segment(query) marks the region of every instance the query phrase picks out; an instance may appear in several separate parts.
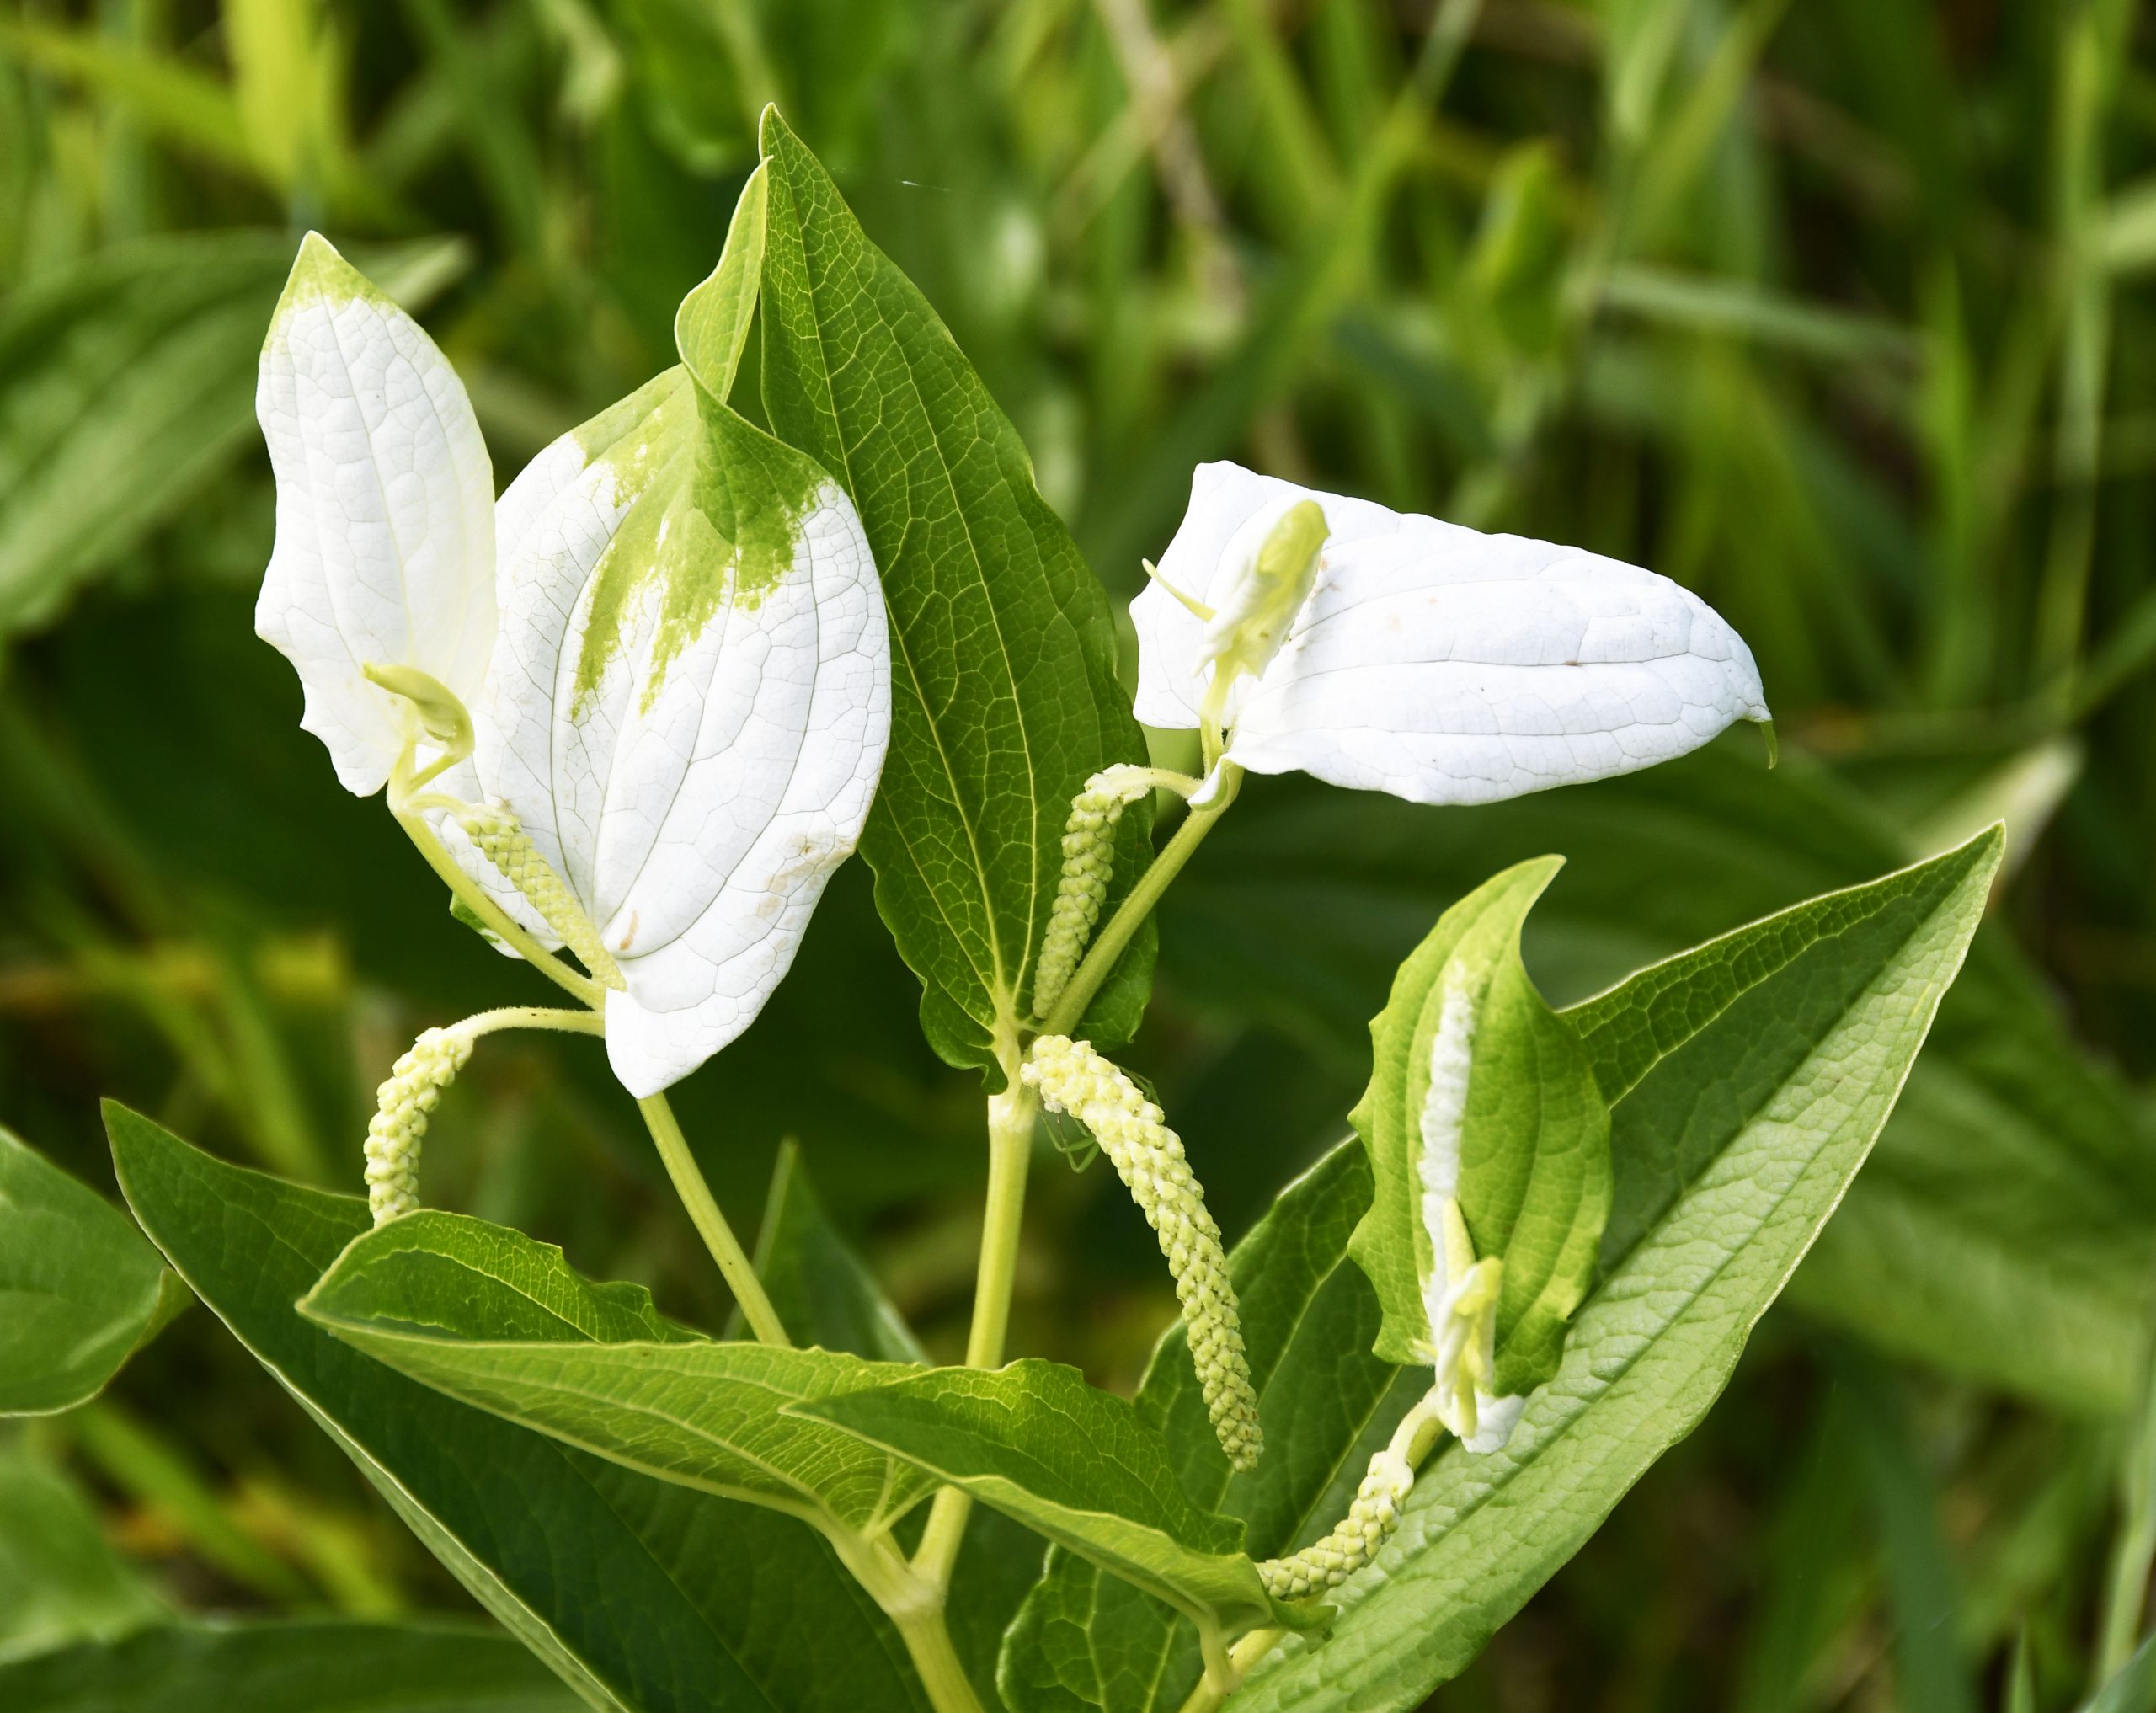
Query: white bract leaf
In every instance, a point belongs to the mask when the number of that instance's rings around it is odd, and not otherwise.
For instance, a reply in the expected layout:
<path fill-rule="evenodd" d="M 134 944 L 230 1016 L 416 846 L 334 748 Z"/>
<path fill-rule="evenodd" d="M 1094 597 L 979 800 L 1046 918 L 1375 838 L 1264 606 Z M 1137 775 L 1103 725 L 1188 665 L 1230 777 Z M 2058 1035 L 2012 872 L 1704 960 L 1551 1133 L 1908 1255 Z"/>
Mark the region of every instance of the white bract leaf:
<path fill-rule="evenodd" d="M 1430 1081 L 1420 1116 L 1420 1148 L 1416 1164 L 1421 1188 L 1421 1213 L 1431 1258 L 1420 1284 L 1430 1331 L 1428 1350 L 1433 1369 L 1433 1399 L 1440 1421 L 1472 1451 L 1481 1454 L 1502 1447 L 1526 1401 L 1519 1396 L 1495 1397 L 1486 1385 L 1495 1371 L 1495 1333 L 1502 1263 L 1492 1258 L 1476 1259 L 1458 1199 L 1475 1032 L 1475 1001 L 1467 983 L 1455 978 L 1444 987 L 1428 1063 Z"/>
<path fill-rule="evenodd" d="M 829 874 L 855 846 L 880 772 L 890 723 L 889 643 L 880 584 L 853 505 L 819 468 L 744 422 L 675 369 L 542 452 L 501 499 L 501 629 L 494 668 L 493 718 L 482 722 L 477 759 L 483 790 L 510 809 L 596 926 L 626 985 L 606 996 L 608 1052 L 617 1076 L 640 1097 L 675 1082 L 745 1029 L 785 973 Z"/>
<path fill-rule="evenodd" d="M 382 789 L 409 734 L 410 706 L 363 676 L 366 665 L 415 668 L 446 686 L 471 709 L 478 707 L 495 635 L 494 490 L 489 461 L 464 389 L 440 352 L 418 324 L 350 267 L 325 240 L 311 232 L 304 240 L 268 332 L 260 362 L 257 407 L 276 483 L 276 540 L 255 613 L 258 632 L 293 662 L 306 692 L 302 725 L 327 745 L 341 784 L 362 797 Z"/>
<path fill-rule="evenodd" d="M 1246 603 L 1257 550 L 1246 525 L 1289 515 L 1295 501 L 1315 500 L 1328 527 L 1312 583 L 1275 652 L 1225 692 L 1221 723 L 1233 728 L 1227 757 L 1256 773 L 1304 771 L 1331 782 L 1432 803 L 1478 803 L 1644 768 L 1690 751 L 1737 721 L 1769 718 L 1756 664 L 1742 639 L 1698 597 L 1657 574 L 1598 555 L 1511 536 L 1493 536 L 1215 463 L 1198 467 L 1189 509 L 1150 587 L 1131 605 L 1140 648 L 1137 717 L 1155 727 L 1198 727 L 1225 640 L 1176 595 L 1214 611 L 1214 628 Z"/>
<path fill-rule="evenodd" d="M 693 298 L 689 342 L 714 393 L 675 368 L 542 452 L 494 504 L 487 456 L 463 387 L 427 336 L 315 236 L 306 239 L 264 347 L 259 409 L 278 483 L 278 539 L 258 610 L 258 629 L 295 663 L 307 692 L 306 728 L 323 738 L 346 787 L 367 795 L 390 781 L 471 877 L 546 948 L 570 939 L 606 989 L 606 1043 L 616 1075 L 639 1098 L 675 1082 L 742 1033 L 787 972 L 828 875 L 855 846 L 882 768 L 891 712 L 889 645 L 881 587 L 852 504 L 814 464 L 750 425 L 722 403 L 742 334 L 741 280 L 754 281 L 761 202 L 746 195 L 719 274 Z M 523 889 L 479 850 L 473 832 L 503 850 Z"/>

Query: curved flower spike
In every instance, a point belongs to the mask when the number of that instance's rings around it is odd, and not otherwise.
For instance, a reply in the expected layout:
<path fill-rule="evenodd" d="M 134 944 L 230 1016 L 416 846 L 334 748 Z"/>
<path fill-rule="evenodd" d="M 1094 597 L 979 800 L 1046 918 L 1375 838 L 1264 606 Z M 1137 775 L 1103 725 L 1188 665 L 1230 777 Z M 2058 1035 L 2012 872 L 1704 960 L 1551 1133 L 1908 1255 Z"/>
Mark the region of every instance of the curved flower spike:
<path fill-rule="evenodd" d="M 490 462 L 464 388 L 428 335 L 315 233 L 305 237 L 272 320 L 260 360 L 257 406 L 277 486 L 275 544 L 256 609 L 256 631 L 292 661 L 306 691 L 302 725 L 327 745 L 340 782 L 357 796 L 382 790 L 412 732 L 408 703 L 367 676 L 367 668 L 417 670 L 473 710 L 480 706 L 496 629 L 494 494 Z"/>
<path fill-rule="evenodd" d="M 1239 1307 L 1219 1230 L 1177 1134 L 1166 1126 L 1160 1107 L 1146 1099 L 1129 1077 L 1086 1042 L 1045 1034 L 1035 1039 L 1019 1074 L 1049 1111 L 1075 1116 L 1091 1133 L 1154 1230 L 1174 1279 L 1193 1365 L 1219 1443 L 1235 1470 L 1255 1469 L 1263 1447 L 1257 1403 L 1241 1328 Z"/>
<path fill-rule="evenodd" d="M 1131 606 L 1140 644 L 1138 718 L 1161 728 L 1232 727 L 1226 756 L 1256 773 L 1305 771 L 1331 782 L 1432 803 L 1481 803 L 1636 770 L 1686 754 L 1736 721 L 1769 719 L 1757 668 L 1742 639 L 1698 597 L 1659 575 L 1599 556 L 1510 536 L 1492 536 L 1214 463 L 1198 467 L 1189 509 L 1150 587 Z M 1315 502 L 1327 526 L 1311 582 L 1281 635 L 1225 636 L 1222 627 L 1246 608 L 1269 610 L 1296 555 L 1284 551 L 1305 502 Z M 1263 550 L 1278 532 L 1270 576 L 1261 576 Z"/>

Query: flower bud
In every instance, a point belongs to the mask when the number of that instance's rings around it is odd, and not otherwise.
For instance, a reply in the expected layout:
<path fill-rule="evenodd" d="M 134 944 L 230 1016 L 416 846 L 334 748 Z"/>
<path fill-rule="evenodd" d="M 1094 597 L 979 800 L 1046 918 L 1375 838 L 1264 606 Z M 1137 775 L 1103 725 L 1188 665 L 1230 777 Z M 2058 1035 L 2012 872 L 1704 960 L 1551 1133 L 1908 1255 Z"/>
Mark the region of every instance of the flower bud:
<path fill-rule="evenodd" d="M 371 682 L 410 703 L 427 737 L 449 756 L 460 760 L 470 755 L 474 746 L 474 729 L 469 712 L 460 699 L 438 680 L 411 665 L 371 664 L 362 666 L 363 675 Z"/>
<path fill-rule="evenodd" d="M 1020 1075 L 1050 1110 L 1075 1116 L 1091 1132 L 1155 1231 L 1174 1278 L 1191 1355 L 1214 1431 L 1232 1465 L 1240 1471 L 1255 1468 L 1262 1446 L 1257 1401 L 1240 1329 L 1239 1314 L 1219 1233 L 1186 1161 L 1182 1142 L 1129 1076 L 1086 1043 L 1049 1034 L 1034 1041 Z"/>
<path fill-rule="evenodd" d="M 377 1095 L 378 1111 L 370 1123 L 365 1152 L 370 1209 L 376 1227 L 418 1207 L 418 1170 L 424 1137 L 440 1096 L 470 1058 L 472 1037 L 458 1031 L 430 1028 L 395 1062 L 392 1075 L 380 1085 Z"/>
<path fill-rule="evenodd" d="M 1220 597 L 1203 632 L 1200 658 L 1213 665 L 1213 692 L 1220 698 L 1237 676 L 1261 674 L 1278 652 L 1312 587 L 1329 529 L 1324 511 L 1315 500 L 1288 499 L 1262 508 L 1240 527 L 1223 552 L 1222 582 L 1214 590 Z"/>

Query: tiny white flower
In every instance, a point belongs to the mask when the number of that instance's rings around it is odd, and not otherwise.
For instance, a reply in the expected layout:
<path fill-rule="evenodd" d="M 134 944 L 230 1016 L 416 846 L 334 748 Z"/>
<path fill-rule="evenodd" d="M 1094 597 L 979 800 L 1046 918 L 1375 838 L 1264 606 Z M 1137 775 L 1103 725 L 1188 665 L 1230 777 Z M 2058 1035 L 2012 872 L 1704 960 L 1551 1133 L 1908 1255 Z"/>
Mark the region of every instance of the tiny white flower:
<path fill-rule="evenodd" d="M 463 387 L 432 339 L 317 234 L 307 235 L 271 322 L 260 360 L 257 406 L 276 483 L 276 540 L 256 610 L 257 632 L 292 661 L 306 693 L 302 726 L 326 744 L 341 785 L 363 797 L 382 789 L 410 734 L 411 705 L 366 677 L 368 666 L 424 673 L 471 709 L 479 706 L 496 632 L 494 488 L 489 459 Z"/>
<path fill-rule="evenodd" d="M 1481 803 L 1633 771 L 1686 754 L 1737 721 L 1769 719 L 1757 668 L 1743 640 L 1698 597 L 1657 574 L 1592 553 L 1510 536 L 1493 536 L 1215 463 L 1198 467 L 1189 508 L 1150 586 L 1131 605 L 1140 646 L 1137 717 L 1156 728 L 1199 728 L 1210 714 L 1231 732 L 1226 757 L 1255 773 L 1304 771 L 1333 783 L 1436 804 Z M 1314 560 L 1284 624 L 1277 608 L 1294 579 L 1261 574 L 1261 552 L 1305 501 L 1321 510 L 1326 530 Z"/>
<path fill-rule="evenodd" d="M 542 451 L 495 504 L 488 458 L 464 388 L 431 340 L 317 236 L 305 240 L 263 351 L 259 406 L 279 491 L 277 540 L 258 608 L 258 631 L 294 662 L 306 691 L 305 728 L 322 738 L 347 789 L 371 795 L 407 760 L 408 799 L 467 873 L 550 950 L 568 939 L 603 985 L 609 1059 L 623 1085 L 640 1098 L 676 1081 L 747 1028 L 787 971 L 828 875 L 855 847 L 880 774 L 890 723 L 889 653 L 880 583 L 851 502 L 809 462 L 735 418 L 674 369 Z"/>

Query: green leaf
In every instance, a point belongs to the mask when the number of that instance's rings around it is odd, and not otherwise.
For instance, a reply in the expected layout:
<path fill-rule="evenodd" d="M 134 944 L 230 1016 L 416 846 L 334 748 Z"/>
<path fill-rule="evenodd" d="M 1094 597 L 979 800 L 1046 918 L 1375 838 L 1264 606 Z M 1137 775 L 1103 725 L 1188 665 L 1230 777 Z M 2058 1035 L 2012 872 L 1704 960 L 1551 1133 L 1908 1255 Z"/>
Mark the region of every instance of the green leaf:
<path fill-rule="evenodd" d="M 1034 483 L 1031 463 L 1015 431 L 921 292 L 867 238 L 823 168 L 773 112 L 762 131 L 770 190 L 763 292 L 765 404 L 776 432 L 828 469 L 855 499 L 883 579 L 894 636 L 892 749 L 861 848 L 876 873 L 878 906 L 923 988 L 922 1026 L 935 1049 L 952 1065 L 989 1066 L 1031 1011 L 1031 981 L 1062 862 L 1060 840 L 1071 799 L 1101 767 L 1146 759 L 1143 739 L 1117 678 L 1115 635 L 1105 595 Z M 1129 1038 L 1150 988 L 1153 946 L 1150 925 L 1125 954 L 1081 1031 L 1102 1047 Z M 1150 856 L 1150 804 L 1127 812 L 1118 832 L 1115 899 L 1133 883 Z"/>
<path fill-rule="evenodd" d="M 1694 1428 L 1724 1387 L 1747 1338 L 1843 1195 L 1871 1148 L 1979 921 L 2004 845 L 1997 829 L 1957 851 L 1852 891 L 1811 902 L 1644 973 L 1582 1011 L 1581 1034 L 1612 1086 L 1629 1086 L 1612 1127 L 1620 1176 L 1603 1282 L 1576 1318 L 1559 1374 L 1533 1396 L 1503 1450 L 1475 1457 L 1450 1444 L 1422 1470 L 1398 1532 L 1371 1570 L 1336 1593 L 1342 1612 L 1329 1639 L 1306 1646 L 1290 1638 L 1283 1661 L 1255 1676 L 1241 1694 L 1245 1713 L 1348 1705 L 1373 1712 L 1411 1707 L 1455 1673 L 1588 1538 L 1656 1458 Z M 1669 1139 L 1661 1152 L 1682 1177 L 1626 1183 L 1627 1139 Z"/>
<path fill-rule="evenodd" d="M 880 1361 L 926 1365 L 926 1353 L 860 1257 L 831 1225 L 809 1180 L 799 1146 L 790 1137 L 781 1144 L 754 1258 L 756 1272 L 783 1325 L 796 1342 Z M 728 1338 L 743 1337 L 743 1320 L 737 1307 L 728 1329 Z"/>
<path fill-rule="evenodd" d="M 0 1129 L 0 1414 L 43 1414 L 72 1408 L 98 1395 L 133 1353 L 187 1300 L 151 1247 L 127 1219 L 99 1197 L 4 1129 Z"/>
<path fill-rule="evenodd" d="M 1376 1353 L 1394 1363 L 1428 1361 L 1432 1336 L 1424 1287 L 1440 1262 L 1442 1238 L 1425 1221 L 1425 1109 L 1433 1084 L 1433 1055 L 1448 1020 L 1470 1057 L 1458 1123 L 1457 1197 L 1478 1258 L 1497 1257 L 1504 1262 L 1497 1317 L 1496 1394 L 1521 1396 L 1555 1372 L 1567 1318 L 1587 1292 L 1610 1199 L 1609 1116 L 1572 1028 L 1552 1011 L 1529 979 L 1518 953 L 1522 925 L 1562 859 L 1524 862 L 1497 876 L 1447 912 L 1398 972 L 1387 1005 L 1373 1024 L 1374 1077 L 1353 1119 L 1371 1155 L 1376 1190 L 1351 1248 L 1376 1289 L 1385 1317 Z"/>
<path fill-rule="evenodd" d="M 1396 967 L 1439 912 L 1497 867 L 1555 850 L 1575 853 L 1526 929 L 1527 965 L 1556 1004 L 1595 993 L 1645 964 L 1817 894 L 1865 880 L 1908 860 L 1895 835 L 1829 777 L 1793 760 L 1769 775 L 1749 747 L 1731 745 L 1625 777 L 1462 812 L 1430 812 L 1374 793 L 1342 793 L 1299 781 L 1254 779 L 1163 903 L 1163 945 L 1183 991 L 1233 1016 L 1258 1018 L 1294 1036 L 1333 1072 L 1343 1102 L 1367 1075 L 1367 1022 Z M 2003 932 L 1983 928 L 1873 1159 L 1790 1287 L 1789 1300 L 1891 1351 L 2059 1407 L 2121 1413 L 2136 1400 L 2144 1290 L 2156 1245 L 2156 1135 L 2116 1079 L 2070 1039 L 2044 983 Z"/>
<path fill-rule="evenodd" d="M 468 1216 L 414 1214 L 357 1238 L 299 1305 L 302 1315 L 365 1353 L 462 1401 L 658 1479 L 873 1534 L 886 1528 L 933 1486 L 920 1471 L 848 1436 L 787 1412 L 787 1406 L 868 1386 L 914 1370 L 822 1350 L 712 1342 L 660 1321 L 641 1287 L 590 1284 L 570 1270 L 560 1250 Z"/>
<path fill-rule="evenodd" d="M 1235 1474 L 1219 1448 L 1178 1325 L 1156 1349 L 1134 1402 L 1139 1419 L 1161 1431 L 1178 1486 L 1193 1500 L 1245 1520 L 1247 1550 L 1257 1557 L 1293 1553 L 1321 1538 L 1346 1511 L 1371 1456 L 1428 1385 L 1428 1369 L 1398 1369 L 1370 1353 L 1381 1321 L 1374 1292 L 1347 1252 L 1350 1235 L 1370 1203 L 1372 1179 L 1365 1150 L 1351 1139 L 1289 1186 L 1229 1257 L 1267 1449 L 1257 1470 Z M 1197 1632 L 1175 1609 L 1059 1546 L 1006 1636 L 998 1682 L 1006 1704 L 1022 1713 L 1096 1708 L 1125 1713 L 1174 1713 L 1198 1680 L 1203 1666 Z"/>
<path fill-rule="evenodd" d="M 767 168 L 760 165 L 747 179 L 739 197 L 722 253 L 712 275 L 684 297 L 677 310 L 675 323 L 675 345 L 686 367 L 710 397 L 723 404 L 729 395 L 754 317 L 762 275 L 767 201 Z"/>
<path fill-rule="evenodd" d="M 80 1645 L 0 1669 L 0 1703 L 14 1713 L 573 1713 L 581 1705 L 574 1694 L 510 1639 L 478 1627 L 451 1625 L 402 1625 L 337 1622 L 264 1623 L 227 1627 L 170 1627 L 144 1631 L 115 1645 Z"/>
<path fill-rule="evenodd" d="M 25 1657 L 85 1640 L 108 1640 L 171 1616 L 137 1571 L 113 1550 L 87 1497 L 56 1468 L 19 1446 L 0 1448 L 0 1662 Z M 0 1705 L 13 1709 L 19 1705 L 0 1690 Z"/>
<path fill-rule="evenodd" d="M 876 1388 L 796 1406 L 796 1412 L 830 1422 L 902 1457 L 1127 1578 L 1197 1620 L 1245 1626 L 1267 1620 L 1270 1604 L 1242 1548 L 1244 1529 L 1232 1519 L 1194 1508 L 1176 1481 L 1161 1434 L 1120 1398 L 1090 1387 L 1075 1369 L 1029 1358 L 991 1373 L 964 1369 L 940 1369 Z"/>
<path fill-rule="evenodd" d="M 403 1518 L 488 1610 L 596 1707 L 623 1713 L 701 1713 L 721 1708 L 915 1710 L 921 1692 L 899 1665 L 900 1641 L 814 1532 L 791 1518 L 651 1479 L 457 1403 L 360 1355 L 300 1316 L 292 1305 L 371 1223 L 363 1201 L 302 1188 L 215 1161 L 131 1111 L 109 1102 L 105 1112 L 122 1187 L 142 1226 L 198 1294 L 361 1469 Z"/>

